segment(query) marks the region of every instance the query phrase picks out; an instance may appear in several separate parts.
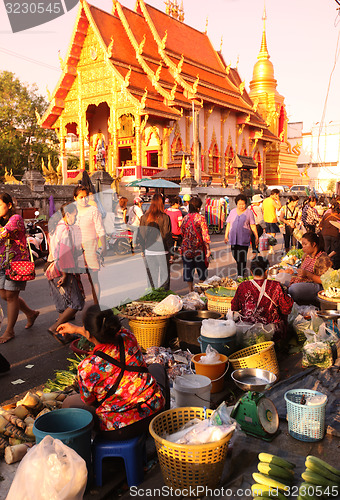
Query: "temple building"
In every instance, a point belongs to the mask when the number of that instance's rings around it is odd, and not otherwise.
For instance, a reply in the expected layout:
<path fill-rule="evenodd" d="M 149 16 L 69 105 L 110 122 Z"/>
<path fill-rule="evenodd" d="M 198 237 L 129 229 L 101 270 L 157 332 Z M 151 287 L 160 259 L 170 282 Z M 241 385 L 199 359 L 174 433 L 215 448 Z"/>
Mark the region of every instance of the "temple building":
<path fill-rule="evenodd" d="M 290 186 L 296 182 L 299 183 L 301 178 L 297 165 L 297 161 L 302 143 L 298 144 L 292 149 L 287 137 L 288 119 L 283 96 L 278 93 L 277 88 L 277 82 L 274 76 L 274 68 L 268 52 L 266 38 L 266 13 L 264 9 L 263 22 L 263 29 L 261 46 L 253 72 L 253 78 L 250 84 L 250 90 L 249 95 L 252 100 L 257 106 L 258 111 L 265 120 L 271 132 L 280 139 L 280 142 L 273 142 L 269 147 L 266 153 L 265 158 L 266 185 L 286 185 Z"/>
<path fill-rule="evenodd" d="M 287 119 L 282 96 L 277 93 L 272 64 L 269 60 L 264 31 L 259 59 L 255 66 L 251 86 L 250 98 L 236 69 L 226 64 L 221 52 L 214 50 L 206 32 L 201 32 L 184 23 L 184 12 L 175 1 L 166 0 L 166 12 L 162 12 L 141 0 L 137 0 L 134 12 L 113 0 L 112 12 L 108 13 L 81 0 L 67 55 L 62 63 L 62 74 L 51 97 L 50 104 L 40 122 L 41 126 L 55 129 L 60 141 L 60 152 L 64 183 L 68 178 L 65 144 L 67 134 L 72 133 L 79 139 L 80 170 L 85 169 L 85 145 L 88 146 L 89 171 L 104 170 L 124 184 L 135 179 L 167 172 L 179 152 L 183 152 L 190 161 L 192 175 L 198 183 L 205 179 L 216 185 L 255 186 L 264 184 L 293 183 L 293 159 L 297 157 L 286 151 L 286 131 Z"/>

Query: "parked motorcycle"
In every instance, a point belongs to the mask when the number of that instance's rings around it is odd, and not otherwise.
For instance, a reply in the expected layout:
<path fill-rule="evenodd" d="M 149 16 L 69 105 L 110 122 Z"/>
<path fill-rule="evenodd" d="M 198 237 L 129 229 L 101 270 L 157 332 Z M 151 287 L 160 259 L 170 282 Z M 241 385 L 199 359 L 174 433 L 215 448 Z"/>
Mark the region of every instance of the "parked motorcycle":
<path fill-rule="evenodd" d="M 126 229 L 122 230 L 117 230 L 113 233 L 108 236 L 107 244 L 109 249 L 115 253 L 120 255 L 124 255 L 129 253 L 133 250 L 138 250 L 140 246 L 133 248 L 132 244 L 133 238 L 133 233 L 129 230 Z"/>
<path fill-rule="evenodd" d="M 48 253 L 49 253 L 47 238 L 46 235 L 40 224 L 43 219 L 36 219 L 33 221 L 28 222 L 26 226 L 27 236 L 27 242 L 31 250 L 34 261 L 38 259 L 42 259 L 47 262 Z M 36 218 L 39 214 L 39 212 L 35 212 Z"/>

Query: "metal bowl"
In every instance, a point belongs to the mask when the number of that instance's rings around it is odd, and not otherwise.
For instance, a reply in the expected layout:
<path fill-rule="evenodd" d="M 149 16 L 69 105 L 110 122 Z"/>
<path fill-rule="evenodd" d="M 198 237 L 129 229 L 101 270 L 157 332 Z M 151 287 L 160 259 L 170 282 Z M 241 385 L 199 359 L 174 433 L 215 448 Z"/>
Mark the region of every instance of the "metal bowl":
<path fill-rule="evenodd" d="M 329 309 L 329 310 L 316 311 L 318 312 L 316 314 L 320 317 L 324 319 L 330 319 L 335 320 L 339 318 L 340 318 L 340 311 L 339 311 L 335 309 L 333 310 Z"/>
<path fill-rule="evenodd" d="M 231 376 L 236 385 L 241 389 L 245 391 L 254 391 L 258 392 L 263 391 L 271 387 L 275 382 L 277 378 L 275 374 L 267 370 L 256 368 L 242 368 L 244 369 L 239 369 L 232 372 Z"/>

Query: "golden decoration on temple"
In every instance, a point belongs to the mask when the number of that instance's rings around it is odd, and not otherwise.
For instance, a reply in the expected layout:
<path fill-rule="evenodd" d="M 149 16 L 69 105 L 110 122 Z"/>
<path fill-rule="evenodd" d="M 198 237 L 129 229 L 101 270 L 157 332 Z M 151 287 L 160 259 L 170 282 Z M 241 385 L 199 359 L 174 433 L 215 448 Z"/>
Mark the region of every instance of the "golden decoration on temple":
<path fill-rule="evenodd" d="M 58 56 L 60 64 L 61 69 L 63 70 L 64 66 L 64 61 L 61 56 L 61 52 L 59 48 L 58 52 Z"/>
<path fill-rule="evenodd" d="M 45 166 L 43 158 L 42 157 L 41 165 L 43 177 L 45 178 L 46 184 L 53 185 L 58 184 L 58 174 L 54 169 L 52 166 L 51 159 L 49 155 L 48 157 L 48 167 Z"/>
<path fill-rule="evenodd" d="M 41 123 L 41 117 L 39 113 L 35 107 L 35 114 L 37 121 L 37 123 L 40 127 Z"/>
<path fill-rule="evenodd" d="M 144 47 L 146 40 L 146 36 L 144 33 L 143 38 L 138 47 L 137 51 L 140 56 L 143 52 Z"/>
<path fill-rule="evenodd" d="M 230 74 L 231 63 L 230 61 L 229 65 L 226 66 L 225 70 L 228 76 L 229 72 Z"/>
<path fill-rule="evenodd" d="M 164 50 L 166 45 L 167 37 L 168 33 L 166 29 L 165 32 L 163 39 L 161 41 L 161 49 Z"/>
<path fill-rule="evenodd" d="M 4 183 L 7 184 L 23 184 L 22 182 L 18 180 L 14 177 L 12 169 L 11 170 L 9 174 L 6 167 L 5 168 Z"/>
<path fill-rule="evenodd" d="M 112 52 L 113 48 L 114 40 L 113 36 L 111 36 L 111 40 L 109 45 L 107 49 L 107 53 L 110 59 L 112 56 Z"/>
<path fill-rule="evenodd" d="M 222 52 L 223 40 L 223 34 L 221 37 L 220 48 L 220 52 Z"/>
<path fill-rule="evenodd" d="M 205 34 L 207 34 L 208 28 L 208 17 L 207 15 L 206 21 L 205 30 Z"/>
<path fill-rule="evenodd" d="M 197 77 L 194 83 L 193 84 L 193 92 L 196 93 L 197 91 L 197 89 L 200 78 L 199 74 L 197 74 Z"/>
<path fill-rule="evenodd" d="M 242 82 L 241 83 L 239 87 L 239 90 L 242 96 L 245 88 L 245 81 L 244 81 Z"/>
<path fill-rule="evenodd" d="M 132 70 L 130 65 L 129 68 L 129 69 L 126 75 L 125 74 L 124 82 L 123 84 L 126 89 L 129 86 L 131 73 Z"/>
<path fill-rule="evenodd" d="M 185 21 L 184 20 L 184 16 L 183 1 L 181 2 L 181 6 L 179 6 L 177 0 L 171 1 L 172 0 L 167 0 L 163 3 L 165 3 L 166 8 L 165 10 L 166 14 L 181 22 Z"/>

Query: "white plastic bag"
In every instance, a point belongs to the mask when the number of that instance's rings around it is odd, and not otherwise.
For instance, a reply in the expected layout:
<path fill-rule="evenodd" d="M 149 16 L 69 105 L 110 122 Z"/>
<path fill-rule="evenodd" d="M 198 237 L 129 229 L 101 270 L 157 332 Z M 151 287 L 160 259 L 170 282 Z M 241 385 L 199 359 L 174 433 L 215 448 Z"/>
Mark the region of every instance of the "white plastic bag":
<path fill-rule="evenodd" d="M 201 331 L 201 335 L 205 337 L 214 338 L 225 338 L 230 337 L 236 334 L 236 326 L 234 321 L 229 319 L 225 320 L 221 320 L 209 318 L 202 321 Z"/>
<path fill-rule="evenodd" d="M 174 314 L 182 310 L 183 304 L 182 299 L 177 295 L 168 295 L 168 296 L 156 305 L 153 310 L 154 313 L 160 315 L 165 315 Z"/>
<path fill-rule="evenodd" d="M 22 460 L 17 470 L 6 500 L 82 500 L 85 491 L 87 480 L 87 470 L 85 461 L 72 449 L 67 446 L 61 441 L 50 436 L 46 436 L 40 443 L 31 448 Z"/>
<path fill-rule="evenodd" d="M 182 297 L 183 309 L 184 310 L 200 310 L 204 309 L 205 305 L 205 302 L 201 299 L 199 294 L 196 292 L 191 292 L 186 295 Z"/>
<path fill-rule="evenodd" d="M 264 342 L 271 341 L 275 332 L 275 324 L 267 324 L 267 325 L 260 323 L 256 323 L 250 327 L 243 335 L 242 345 L 245 347 L 248 347 L 252 345 Z"/>
<path fill-rule="evenodd" d="M 222 362 L 220 356 L 220 354 L 209 344 L 208 343 L 206 350 L 206 355 L 201 357 L 199 361 L 200 363 L 207 364 L 217 364 Z"/>

